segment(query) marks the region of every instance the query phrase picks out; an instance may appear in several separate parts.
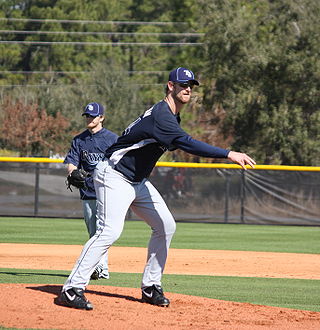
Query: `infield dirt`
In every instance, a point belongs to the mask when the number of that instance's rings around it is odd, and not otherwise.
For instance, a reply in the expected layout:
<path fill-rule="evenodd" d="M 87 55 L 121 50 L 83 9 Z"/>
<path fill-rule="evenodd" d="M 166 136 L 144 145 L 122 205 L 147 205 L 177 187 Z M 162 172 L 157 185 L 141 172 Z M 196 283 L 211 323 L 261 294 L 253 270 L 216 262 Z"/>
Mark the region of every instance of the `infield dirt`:
<path fill-rule="evenodd" d="M 166 292 L 166 296 L 171 300 L 170 308 L 161 308 L 141 303 L 141 290 L 106 286 L 96 286 L 89 283 L 86 295 L 95 307 L 93 311 L 82 311 L 66 308 L 54 303 L 61 289 L 61 285 L 13 284 L 0 284 L 0 294 L 3 305 L 0 320 L 0 326 L 18 328 L 51 329 L 100 329 L 198 329 L 280 329 L 320 329 L 320 312 L 315 312 L 224 301 L 183 295 Z M 165 273 L 170 274 L 187 274 L 221 276 L 236 276 L 320 279 L 320 255 L 277 253 L 230 251 L 184 250 L 171 249 Z M 70 246 L 23 244 L 0 244 L 0 268 L 43 269 L 70 270 L 81 250 L 82 246 Z M 109 261 L 111 272 L 141 273 L 145 262 L 146 252 L 145 248 L 111 247 Z"/>

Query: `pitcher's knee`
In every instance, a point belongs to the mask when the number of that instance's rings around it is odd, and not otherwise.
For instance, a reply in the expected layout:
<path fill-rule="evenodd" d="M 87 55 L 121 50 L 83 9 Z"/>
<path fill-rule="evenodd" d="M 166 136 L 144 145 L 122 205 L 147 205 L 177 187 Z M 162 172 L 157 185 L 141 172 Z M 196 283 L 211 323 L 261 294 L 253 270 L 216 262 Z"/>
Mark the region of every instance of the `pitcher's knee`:
<path fill-rule="evenodd" d="M 118 240 L 121 235 L 121 231 L 117 231 L 111 230 L 105 227 L 101 233 L 100 235 L 98 234 L 101 237 L 103 241 L 107 243 L 108 245 L 112 245 L 114 242 Z"/>
<path fill-rule="evenodd" d="M 174 235 L 176 228 L 176 224 L 174 220 L 172 221 L 168 221 L 163 224 L 163 225 L 158 228 L 153 228 L 153 231 L 154 233 L 159 235 L 160 236 L 164 236 L 169 237 Z"/>
<path fill-rule="evenodd" d="M 176 229 L 176 225 L 175 221 L 173 221 L 167 226 L 166 227 L 166 231 L 167 235 L 171 235 L 171 236 L 175 233 Z"/>

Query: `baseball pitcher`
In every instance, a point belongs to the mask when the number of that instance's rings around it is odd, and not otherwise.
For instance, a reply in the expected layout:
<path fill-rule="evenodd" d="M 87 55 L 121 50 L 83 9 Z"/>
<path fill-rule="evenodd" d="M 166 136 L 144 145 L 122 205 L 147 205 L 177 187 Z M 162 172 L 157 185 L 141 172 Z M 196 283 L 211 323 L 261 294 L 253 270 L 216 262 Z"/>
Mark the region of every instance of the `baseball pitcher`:
<path fill-rule="evenodd" d="M 180 127 L 180 113 L 184 105 L 190 101 L 193 88 L 199 84 L 191 70 L 180 67 L 170 73 L 166 88 L 166 94 L 163 100 L 151 107 L 125 129 L 122 135 L 106 152 L 106 158 L 99 162 L 94 172 L 94 181 L 98 203 L 97 220 L 99 224 L 97 232 L 85 245 L 79 258 L 70 275 L 64 284 L 60 297 L 60 304 L 70 307 L 89 310 L 93 308 L 92 304 L 85 298 L 84 291 L 89 282 L 90 276 L 101 258 L 112 244 L 120 237 L 123 229 L 126 213 L 131 205 L 132 210 L 151 227 L 151 236 L 148 247 L 147 259 L 142 278 L 141 286 L 143 302 L 158 306 L 168 306 L 170 302 L 163 292 L 161 281 L 169 250 L 170 243 L 176 228 L 175 220 L 160 194 L 148 179 L 151 172 L 161 155 L 166 151 L 171 151 L 179 148 L 189 153 L 203 157 L 220 158 L 225 158 L 239 164 L 245 169 L 247 164 L 253 167 L 256 162 L 246 154 L 218 148 L 194 139 Z"/>

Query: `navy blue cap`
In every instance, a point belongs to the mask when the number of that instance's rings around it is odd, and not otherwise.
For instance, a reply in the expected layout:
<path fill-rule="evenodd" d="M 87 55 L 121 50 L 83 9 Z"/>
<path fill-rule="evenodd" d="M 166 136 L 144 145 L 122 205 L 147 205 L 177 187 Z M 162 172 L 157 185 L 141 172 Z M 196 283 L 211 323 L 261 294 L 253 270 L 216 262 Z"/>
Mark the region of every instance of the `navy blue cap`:
<path fill-rule="evenodd" d="M 182 83 L 191 82 L 196 85 L 199 85 L 199 82 L 194 78 L 194 74 L 191 70 L 181 67 L 178 68 L 170 72 L 169 77 L 169 81 Z"/>
<path fill-rule="evenodd" d="M 87 114 L 91 116 L 95 117 L 99 116 L 104 115 L 104 108 L 101 104 L 94 102 L 87 104 L 84 111 L 82 115 L 82 116 Z"/>

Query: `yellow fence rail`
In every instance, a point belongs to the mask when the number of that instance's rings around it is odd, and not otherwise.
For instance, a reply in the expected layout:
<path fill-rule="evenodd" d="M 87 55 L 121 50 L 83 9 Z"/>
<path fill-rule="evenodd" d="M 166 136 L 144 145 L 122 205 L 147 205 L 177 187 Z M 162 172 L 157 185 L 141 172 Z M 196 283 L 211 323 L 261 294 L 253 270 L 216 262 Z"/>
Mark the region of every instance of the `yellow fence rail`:
<path fill-rule="evenodd" d="M 174 167 L 197 168 L 213 168 L 236 169 L 241 169 L 241 166 L 235 164 L 215 163 L 205 163 L 171 162 L 158 162 L 155 166 L 164 167 Z M 320 172 L 320 167 L 312 166 L 298 166 L 276 165 L 256 165 L 254 169 L 257 170 L 272 170 L 295 171 L 305 171 Z M 59 159 L 36 157 L 0 157 L 0 162 L 17 162 L 40 163 L 63 163 L 63 159 Z M 247 169 L 253 169 L 249 166 L 246 166 Z"/>

